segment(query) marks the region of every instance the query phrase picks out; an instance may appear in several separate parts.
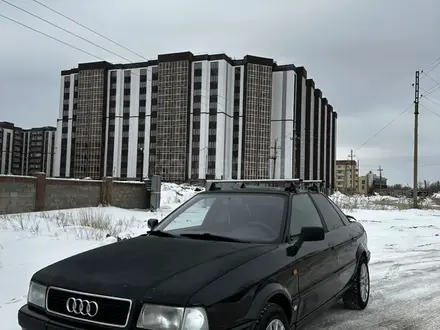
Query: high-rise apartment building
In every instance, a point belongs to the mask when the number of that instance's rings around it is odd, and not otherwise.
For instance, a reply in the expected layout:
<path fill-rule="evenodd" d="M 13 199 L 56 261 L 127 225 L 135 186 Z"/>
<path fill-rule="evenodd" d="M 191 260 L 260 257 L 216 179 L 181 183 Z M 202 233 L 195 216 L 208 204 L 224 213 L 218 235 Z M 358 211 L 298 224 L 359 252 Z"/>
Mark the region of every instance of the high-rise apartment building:
<path fill-rule="evenodd" d="M 303 68 L 292 65 L 278 65 L 271 59 L 247 55 L 238 61 L 224 54 L 200 55 L 185 52 L 159 55 L 157 60 L 128 64 L 112 64 L 105 62 L 79 64 L 77 68 L 61 72 L 60 108 L 57 131 L 54 175 L 62 177 L 102 177 L 135 178 L 155 174 L 161 175 L 164 180 L 177 181 L 212 178 L 236 179 L 285 178 L 324 179 L 332 186 L 334 173 L 337 115 Z"/>
<path fill-rule="evenodd" d="M 56 128 L 51 126 L 37 128 L 25 129 L 16 126 L 12 123 L 6 122 L 0 122 L 0 174 L 26 175 L 30 175 L 35 172 L 45 172 L 49 177 L 53 171 L 54 159 L 55 137 Z"/>

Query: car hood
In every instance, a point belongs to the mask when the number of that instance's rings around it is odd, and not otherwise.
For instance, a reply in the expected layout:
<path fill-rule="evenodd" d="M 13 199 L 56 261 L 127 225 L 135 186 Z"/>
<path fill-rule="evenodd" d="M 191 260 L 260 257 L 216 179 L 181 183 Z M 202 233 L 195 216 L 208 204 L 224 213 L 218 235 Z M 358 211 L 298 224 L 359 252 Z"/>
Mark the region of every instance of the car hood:
<path fill-rule="evenodd" d="M 175 238 L 144 236 L 126 240 L 101 247 L 64 259 L 41 270 L 34 275 L 33 280 L 49 285 L 82 292 L 123 297 L 138 300 L 160 302 L 166 294 L 166 303 L 184 304 L 197 291 L 229 271 L 273 249 L 271 245 L 219 242 L 181 238 Z M 179 286 L 173 285 L 167 288 L 167 281 L 174 284 L 180 276 Z"/>

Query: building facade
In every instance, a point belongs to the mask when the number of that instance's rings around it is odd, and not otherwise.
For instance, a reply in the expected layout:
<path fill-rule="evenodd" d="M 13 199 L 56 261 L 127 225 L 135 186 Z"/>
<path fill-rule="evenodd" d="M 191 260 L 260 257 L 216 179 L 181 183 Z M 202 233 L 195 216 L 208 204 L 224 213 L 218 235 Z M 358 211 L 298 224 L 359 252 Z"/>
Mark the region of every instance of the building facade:
<path fill-rule="evenodd" d="M 359 190 L 359 174 L 357 161 L 353 160 L 336 160 L 336 182 L 335 189 L 339 191 L 350 193 L 357 193 Z"/>
<path fill-rule="evenodd" d="M 0 122 L 0 174 L 26 175 L 30 175 L 35 172 L 44 172 L 49 176 L 53 173 L 56 128 L 51 126 L 37 128 L 25 129 L 16 126 L 12 123 L 6 122 Z"/>
<path fill-rule="evenodd" d="M 15 168 L 20 165 L 20 160 L 16 158 L 17 154 L 19 157 L 21 154 L 20 149 L 17 148 L 18 152 L 13 152 L 14 148 L 15 127 L 14 124 L 7 122 L 0 122 L 0 174 L 15 174 Z M 12 160 L 15 159 L 15 161 Z"/>
<path fill-rule="evenodd" d="M 364 195 L 368 194 L 369 190 L 369 184 L 368 179 L 370 178 L 366 175 L 364 176 L 359 176 L 358 188 L 358 192 L 363 195 Z"/>
<path fill-rule="evenodd" d="M 372 192 L 379 192 L 383 189 L 387 189 L 387 178 L 381 175 L 376 174 L 371 171 L 369 171 L 366 175 L 368 179 L 368 190 Z"/>
<path fill-rule="evenodd" d="M 285 178 L 324 179 L 331 187 L 334 176 L 337 114 L 315 86 L 304 68 L 291 65 L 278 65 L 271 59 L 248 55 L 236 61 L 224 54 L 200 55 L 185 52 L 159 55 L 157 60 L 122 65 L 103 62 L 80 64 L 74 69 L 61 71 L 60 107 L 57 128 L 54 176 L 65 177 L 88 177 L 99 178 L 105 176 L 132 179 L 154 174 L 162 175 L 163 180 L 182 181 L 205 179 L 250 179 Z"/>

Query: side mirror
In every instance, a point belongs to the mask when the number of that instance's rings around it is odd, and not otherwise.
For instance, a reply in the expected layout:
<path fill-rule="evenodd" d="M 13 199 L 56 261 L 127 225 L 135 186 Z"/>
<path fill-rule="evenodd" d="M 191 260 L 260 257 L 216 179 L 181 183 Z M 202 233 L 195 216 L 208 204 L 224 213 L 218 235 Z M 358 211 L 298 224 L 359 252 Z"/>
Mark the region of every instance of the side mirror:
<path fill-rule="evenodd" d="M 151 218 L 153 219 L 149 219 L 147 223 L 148 226 L 150 230 L 153 230 L 159 223 L 158 219 Z"/>
<path fill-rule="evenodd" d="M 286 253 L 287 251 L 287 256 L 292 257 L 296 255 L 303 244 L 305 242 L 321 241 L 325 239 L 325 232 L 323 228 L 321 227 L 302 227 L 301 231 L 300 236 L 296 242 L 292 245 L 287 248 Z"/>
<path fill-rule="evenodd" d="M 346 215 L 346 218 L 351 222 L 357 222 L 356 218 L 352 216 L 348 215 Z"/>
<path fill-rule="evenodd" d="M 323 228 L 321 227 L 302 227 L 301 231 L 300 238 L 303 242 L 312 241 L 321 241 L 325 239 L 325 232 Z"/>

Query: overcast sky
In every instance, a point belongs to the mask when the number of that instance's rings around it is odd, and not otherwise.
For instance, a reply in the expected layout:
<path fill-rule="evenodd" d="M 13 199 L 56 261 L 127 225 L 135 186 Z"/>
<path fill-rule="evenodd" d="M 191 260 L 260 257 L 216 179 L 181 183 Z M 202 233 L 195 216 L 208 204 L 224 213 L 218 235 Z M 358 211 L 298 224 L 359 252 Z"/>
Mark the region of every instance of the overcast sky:
<path fill-rule="evenodd" d="M 157 58 L 157 54 L 190 50 L 195 54 L 224 52 L 230 56 L 238 58 L 248 54 L 273 58 L 280 64 L 290 63 L 307 68 L 308 75 L 323 92 L 338 113 L 338 158 L 346 159 L 352 148 L 360 165 L 361 175 L 370 170 L 376 172 L 380 164 L 384 170 L 383 174 L 392 183 L 412 184 L 413 110 L 409 110 L 380 134 L 360 148 L 372 136 L 381 130 L 386 124 L 411 105 L 414 99 L 413 84 L 415 71 L 424 69 L 430 73 L 421 79 L 421 90 L 435 91 L 422 100 L 420 110 L 420 179 L 440 180 L 440 84 L 440 64 L 429 72 L 429 65 L 440 57 L 440 0 L 316 0 L 312 1 L 282 0 L 273 1 L 253 0 L 232 1 L 182 0 L 149 1 L 145 0 L 38 0 L 51 7 L 150 59 Z M 60 70 L 75 67 L 80 62 L 96 61 L 92 57 L 0 17 L 0 121 L 7 120 L 23 127 L 55 125 L 59 104 Z M 123 59 L 89 44 L 14 8 L 0 0 L 0 13 L 112 62 L 127 63 Z M 82 36 L 132 61 L 141 61 L 141 58 L 101 38 L 48 10 L 32 0 L 7 0 L 14 4 Z"/>

